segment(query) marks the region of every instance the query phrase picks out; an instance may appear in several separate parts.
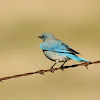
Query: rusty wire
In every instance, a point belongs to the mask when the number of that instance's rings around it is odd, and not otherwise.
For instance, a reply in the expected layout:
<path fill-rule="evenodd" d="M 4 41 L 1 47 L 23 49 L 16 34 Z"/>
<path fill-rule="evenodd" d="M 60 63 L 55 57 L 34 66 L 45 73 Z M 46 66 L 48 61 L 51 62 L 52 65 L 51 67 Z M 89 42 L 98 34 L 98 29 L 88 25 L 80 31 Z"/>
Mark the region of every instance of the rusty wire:
<path fill-rule="evenodd" d="M 13 78 L 17 78 L 23 76 L 28 76 L 34 74 L 40 74 L 44 75 L 44 73 L 49 72 L 53 71 L 52 70 L 50 69 L 46 70 L 39 70 L 35 72 L 32 72 L 21 74 L 11 76 L 0 78 L 1 83 L 3 80 L 7 80 Z M 63 68 L 64 69 L 71 68 L 72 67 L 85 66 L 85 63 L 80 63 L 82 64 L 76 64 L 68 66 L 63 66 Z M 100 59 L 99 61 L 91 62 L 89 62 L 89 66 L 91 64 L 95 64 L 100 63 Z M 61 69 L 62 69 L 62 68 L 53 68 L 53 70 L 54 71 Z"/>

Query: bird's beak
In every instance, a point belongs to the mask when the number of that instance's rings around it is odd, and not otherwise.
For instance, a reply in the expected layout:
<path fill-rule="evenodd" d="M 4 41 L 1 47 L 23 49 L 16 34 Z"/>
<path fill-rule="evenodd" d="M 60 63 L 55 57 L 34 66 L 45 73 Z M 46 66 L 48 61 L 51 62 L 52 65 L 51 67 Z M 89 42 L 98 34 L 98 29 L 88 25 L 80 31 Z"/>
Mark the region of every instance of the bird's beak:
<path fill-rule="evenodd" d="M 43 38 L 40 36 L 38 36 L 38 38 Z"/>

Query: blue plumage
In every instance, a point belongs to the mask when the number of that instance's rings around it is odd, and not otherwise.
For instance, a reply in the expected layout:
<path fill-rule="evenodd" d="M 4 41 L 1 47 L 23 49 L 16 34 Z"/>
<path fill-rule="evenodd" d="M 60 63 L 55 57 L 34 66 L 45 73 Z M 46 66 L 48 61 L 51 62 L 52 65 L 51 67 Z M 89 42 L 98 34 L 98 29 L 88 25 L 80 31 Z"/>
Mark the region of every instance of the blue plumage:
<path fill-rule="evenodd" d="M 48 33 L 45 33 L 40 36 L 38 37 L 40 38 L 44 41 L 42 42 L 44 43 L 40 44 L 40 47 L 43 51 L 46 57 L 53 61 L 57 62 L 55 63 L 60 62 L 65 62 L 63 63 L 67 62 L 67 61 L 72 59 L 77 61 L 80 62 L 90 62 L 90 61 L 77 56 L 78 55 L 75 55 L 80 53 L 76 51 L 63 42 L 55 38 L 52 34 Z M 53 68 L 53 67 L 55 64 L 51 67 Z"/>

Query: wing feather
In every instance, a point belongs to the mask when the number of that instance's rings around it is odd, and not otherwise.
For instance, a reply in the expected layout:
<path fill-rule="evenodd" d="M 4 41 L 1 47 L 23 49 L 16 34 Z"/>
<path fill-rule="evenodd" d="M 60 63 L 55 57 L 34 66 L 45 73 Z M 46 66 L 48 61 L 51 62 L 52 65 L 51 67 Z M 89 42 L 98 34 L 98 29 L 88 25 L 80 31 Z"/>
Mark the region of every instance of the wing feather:
<path fill-rule="evenodd" d="M 50 44 L 46 42 L 43 42 L 40 46 L 41 49 L 44 50 L 53 51 L 59 53 L 65 53 L 76 54 L 80 54 L 78 52 L 74 50 L 66 44 L 62 42 L 63 43 Z"/>

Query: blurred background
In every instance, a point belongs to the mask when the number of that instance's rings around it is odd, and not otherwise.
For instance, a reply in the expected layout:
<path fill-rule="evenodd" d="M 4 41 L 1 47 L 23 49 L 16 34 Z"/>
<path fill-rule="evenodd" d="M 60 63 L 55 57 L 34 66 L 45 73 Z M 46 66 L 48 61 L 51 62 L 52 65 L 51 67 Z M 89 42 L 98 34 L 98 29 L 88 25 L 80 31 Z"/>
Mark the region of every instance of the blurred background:
<path fill-rule="evenodd" d="M 43 53 L 39 46 L 43 42 L 36 37 L 44 33 L 52 33 L 56 37 L 66 43 L 77 51 L 81 53 L 79 56 L 92 61 L 100 60 L 100 0 L 0 0 L 0 77 L 11 76 L 11 75 L 20 74 L 28 72 L 33 72 L 42 69 L 49 69 L 54 63 L 46 58 Z M 0 84 L 0 99 L 3 100 L 34 100 L 32 99 L 39 100 L 59 100 L 64 99 L 73 100 L 100 100 L 100 64 L 94 64 L 90 65 L 88 70 L 83 66 L 78 67 L 74 68 L 70 68 L 63 71 L 57 71 L 53 74 L 49 72 L 44 76 L 42 75 L 34 75 L 7 80 Z M 76 64 L 76 61 L 72 60 L 65 64 L 67 65 Z M 59 63 L 56 67 L 58 67 L 63 63 Z"/>

